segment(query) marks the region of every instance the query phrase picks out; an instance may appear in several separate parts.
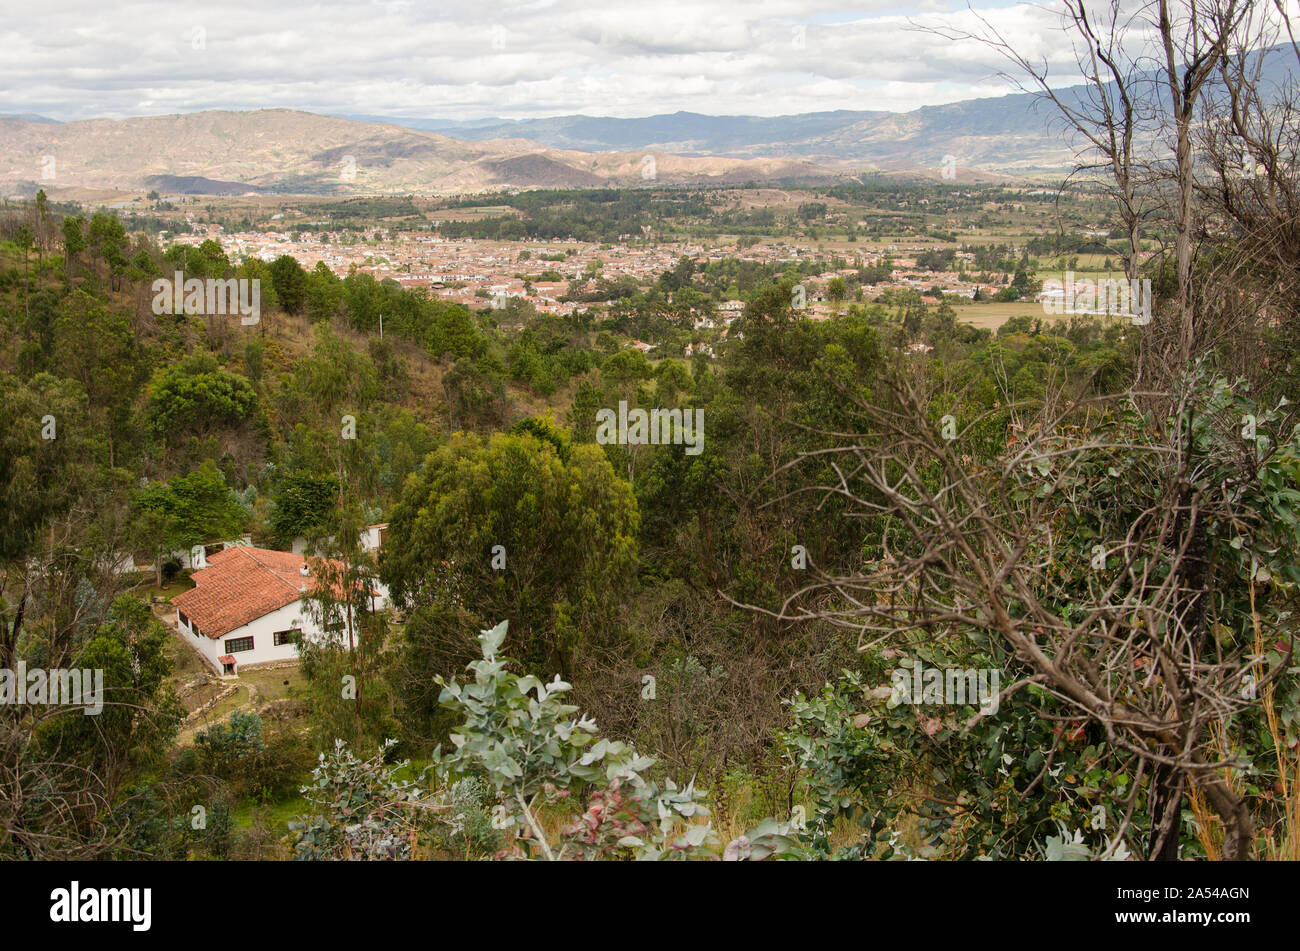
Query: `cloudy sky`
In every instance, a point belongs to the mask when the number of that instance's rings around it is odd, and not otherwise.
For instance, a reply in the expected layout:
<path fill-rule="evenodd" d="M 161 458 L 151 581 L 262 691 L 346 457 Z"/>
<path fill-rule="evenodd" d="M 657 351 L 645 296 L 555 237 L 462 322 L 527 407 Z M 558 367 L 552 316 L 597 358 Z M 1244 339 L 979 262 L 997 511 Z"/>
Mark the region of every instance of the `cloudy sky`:
<path fill-rule="evenodd" d="M 703 113 L 773 115 L 836 109 L 909 109 L 1010 91 L 998 56 L 976 43 L 950 43 L 915 29 L 914 22 L 971 23 L 964 0 L 859 0 L 851 5 L 797 0 L 537 0 L 521 3 L 466 2 L 462 0 L 358 0 L 306 3 L 295 0 L 220 0 L 196 5 L 148 0 L 51 0 L 41 3 L 0 0 L 0 113 L 34 113 L 60 119 L 164 114 L 209 109 L 298 108 L 322 113 L 466 119 L 494 116 L 521 118 L 577 113 L 630 117 L 685 110 Z M 1064 81 L 1072 59 L 1052 16 L 1036 6 L 1002 0 L 972 0 L 974 7 L 1023 51 L 1058 64 Z"/>

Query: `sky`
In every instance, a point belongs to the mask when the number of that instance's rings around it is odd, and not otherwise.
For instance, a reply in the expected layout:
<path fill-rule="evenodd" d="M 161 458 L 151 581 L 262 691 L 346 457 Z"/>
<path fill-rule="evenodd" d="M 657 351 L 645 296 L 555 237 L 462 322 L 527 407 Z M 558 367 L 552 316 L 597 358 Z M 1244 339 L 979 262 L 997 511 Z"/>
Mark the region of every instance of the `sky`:
<path fill-rule="evenodd" d="M 771 116 L 838 109 L 899 111 L 1014 91 L 999 55 L 976 42 L 952 42 L 917 29 L 918 23 L 975 25 L 964 0 L 860 0 L 851 4 L 781 0 L 532 0 L 520 3 L 467 2 L 463 0 L 360 0 L 307 3 L 296 0 L 221 0 L 195 5 L 151 0 L 51 0 L 41 3 L 0 0 L 0 114 L 37 114 L 61 120 L 167 114 L 212 109 L 293 108 L 328 114 L 450 119 L 525 118 L 574 114 L 631 117 L 683 111 Z M 1024 53 L 1049 63 L 1063 83 L 1074 81 L 1073 56 L 1053 13 L 1040 6 L 999 0 L 972 0 L 973 7 Z"/>

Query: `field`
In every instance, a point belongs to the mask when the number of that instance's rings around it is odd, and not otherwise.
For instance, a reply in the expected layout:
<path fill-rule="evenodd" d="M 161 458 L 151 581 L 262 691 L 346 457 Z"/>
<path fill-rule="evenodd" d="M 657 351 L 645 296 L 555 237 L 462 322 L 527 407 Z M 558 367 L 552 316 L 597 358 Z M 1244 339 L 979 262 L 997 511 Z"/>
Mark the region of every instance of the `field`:
<path fill-rule="evenodd" d="M 963 304 L 954 306 L 958 321 L 983 329 L 995 330 L 1012 317 L 1027 316 L 1031 318 L 1042 318 L 1048 323 L 1052 318 L 1044 313 L 1042 304 L 1029 301 L 1001 303 L 996 302 Z"/>

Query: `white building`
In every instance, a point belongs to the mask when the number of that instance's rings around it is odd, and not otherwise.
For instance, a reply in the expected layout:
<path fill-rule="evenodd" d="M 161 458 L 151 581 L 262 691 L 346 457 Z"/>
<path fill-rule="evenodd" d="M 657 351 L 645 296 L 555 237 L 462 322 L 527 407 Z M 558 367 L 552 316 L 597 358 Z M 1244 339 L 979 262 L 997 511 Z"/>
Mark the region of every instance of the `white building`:
<path fill-rule="evenodd" d="M 196 587 L 171 599 L 177 611 L 177 626 L 182 635 L 223 675 L 236 675 L 240 667 L 298 658 L 297 641 L 303 637 L 318 641 L 329 638 L 346 644 L 346 628 L 340 625 L 328 633 L 312 617 L 303 601 L 314 585 L 311 569 L 303 555 L 238 545 L 209 556 L 205 567 L 191 575 Z M 383 607 L 383 598 L 375 595 L 374 608 Z"/>
<path fill-rule="evenodd" d="M 387 535 L 388 523 L 384 522 L 368 526 L 360 533 L 359 540 L 360 546 L 364 552 L 376 552 L 380 550 Z M 310 544 L 307 538 L 303 536 L 297 536 L 291 544 L 291 550 L 296 554 L 305 554 Z M 325 540 L 325 544 L 333 544 L 333 536 L 328 536 Z"/>

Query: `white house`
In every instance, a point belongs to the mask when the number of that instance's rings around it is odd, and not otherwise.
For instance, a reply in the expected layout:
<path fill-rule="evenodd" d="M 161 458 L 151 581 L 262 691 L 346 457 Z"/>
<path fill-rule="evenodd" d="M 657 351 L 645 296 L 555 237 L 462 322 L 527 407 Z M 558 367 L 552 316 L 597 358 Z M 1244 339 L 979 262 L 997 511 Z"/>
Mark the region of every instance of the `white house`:
<path fill-rule="evenodd" d="M 376 552 L 382 549 L 383 543 L 387 534 L 388 522 L 369 525 L 360 533 L 359 540 L 362 550 L 368 552 Z M 309 540 L 303 536 L 297 536 L 293 541 L 291 547 L 293 552 L 299 554 L 305 554 L 309 546 Z M 332 535 L 326 539 L 327 543 L 333 541 Z"/>
<path fill-rule="evenodd" d="M 207 566 L 192 573 L 196 587 L 171 599 L 177 611 L 177 626 L 183 636 L 223 675 L 236 675 L 241 667 L 297 658 L 297 641 L 304 637 L 319 641 L 325 637 L 346 643 L 345 629 L 326 632 L 311 616 L 303 601 L 315 584 L 307 559 L 299 554 L 236 545 L 207 557 Z M 383 607 L 383 598 L 376 595 L 374 607 Z"/>

